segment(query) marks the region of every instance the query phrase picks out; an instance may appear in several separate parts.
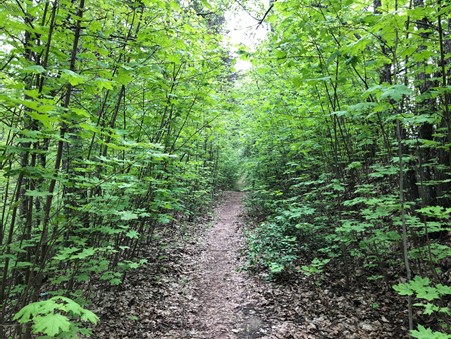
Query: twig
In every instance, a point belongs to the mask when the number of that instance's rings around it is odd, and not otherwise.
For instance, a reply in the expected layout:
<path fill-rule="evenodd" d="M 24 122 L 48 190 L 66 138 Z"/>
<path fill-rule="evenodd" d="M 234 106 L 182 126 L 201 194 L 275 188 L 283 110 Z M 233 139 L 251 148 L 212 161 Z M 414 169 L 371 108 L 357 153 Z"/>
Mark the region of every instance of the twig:
<path fill-rule="evenodd" d="M 259 27 L 264 21 L 267 16 L 273 7 L 274 6 L 273 2 L 265 13 L 262 19 L 260 20 L 259 21 L 259 25 L 258 23 L 257 30 Z"/>
<path fill-rule="evenodd" d="M 235 0 L 236 4 L 237 2 L 239 6 L 240 4 L 240 8 L 241 6 L 245 12 L 253 19 L 259 22 L 260 22 L 260 19 L 257 18 L 252 15 L 248 10 L 239 0 Z"/>

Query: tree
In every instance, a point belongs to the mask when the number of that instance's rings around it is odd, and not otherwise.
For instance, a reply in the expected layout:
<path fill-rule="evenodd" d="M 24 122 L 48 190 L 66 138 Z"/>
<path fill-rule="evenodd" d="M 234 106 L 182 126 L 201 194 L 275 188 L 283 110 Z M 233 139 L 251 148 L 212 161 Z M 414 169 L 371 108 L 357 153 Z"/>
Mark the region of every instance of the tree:
<path fill-rule="evenodd" d="M 83 1 L 47 0 L 43 1 L 5 1 L 0 15 L 4 32 L 0 35 L 4 48 L 0 50 L 1 88 L 0 100 L 1 134 L 2 210 L 0 248 L 2 282 L 0 292 L 2 303 L 0 323 L 10 323 L 14 314 L 26 305 L 38 301 L 43 292 L 59 297 L 65 295 L 86 306 L 91 284 L 99 280 L 112 285 L 120 284 L 127 271 L 146 263 L 139 253 L 144 245 L 153 242 L 156 227 L 170 227 L 176 217 L 194 218 L 204 210 L 214 191 L 219 145 L 213 137 L 220 124 L 220 118 L 230 109 L 220 101 L 223 93 L 220 89 L 227 76 L 226 51 L 220 44 L 219 28 L 221 11 L 212 6 L 208 8 L 218 19 L 213 21 L 201 15 L 203 5 L 197 3 L 196 11 L 175 1 L 100 1 L 95 4 Z M 31 327 L 2 327 L 0 336 L 31 337 Z"/>
<path fill-rule="evenodd" d="M 357 267 L 366 271 L 369 279 L 379 281 L 386 287 L 395 284 L 398 278 L 412 270 L 412 279 L 429 276 L 431 286 L 445 281 L 440 269 L 449 255 L 444 218 L 449 212 L 446 189 L 449 167 L 445 159 L 449 154 L 446 123 L 448 95 L 445 59 L 441 53 L 445 48 L 443 11 L 450 9 L 439 1 L 434 3 L 378 1 L 357 4 L 352 1 L 330 1 L 326 3 L 286 1 L 274 3 L 274 11 L 268 18 L 272 28 L 268 39 L 253 56 L 254 70 L 249 76 L 245 91 L 253 94 L 243 103 L 243 117 L 249 137 L 245 146 L 251 187 L 254 193 L 251 201 L 254 211 L 263 222 L 251 235 L 249 252 L 251 268 L 267 268 L 271 275 L 295 274 L 296 267 L 318 268 L 323 260 L 329 260 L 343 266 L 345 284 L 350 284 Z M 412 289 L 406 295 L 422 300 Z M 446 325 L 438 321 L 435 328 L 445 330 Z"/>

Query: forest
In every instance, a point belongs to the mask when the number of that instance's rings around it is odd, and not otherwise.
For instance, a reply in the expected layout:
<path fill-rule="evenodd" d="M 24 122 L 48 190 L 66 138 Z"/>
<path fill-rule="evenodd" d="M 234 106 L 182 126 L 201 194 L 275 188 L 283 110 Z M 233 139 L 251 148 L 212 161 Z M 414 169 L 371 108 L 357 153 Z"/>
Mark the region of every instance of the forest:
<path fill-rule="evenodd" d="M 96 298 L 100 291 L 120 291 L 137 272 L 152 266 L 159 287 L 169 259 L 164 253 L 177 239 L 188 239 L 206 219 L 225 191 L 244 190 L 243 263 L 239 269 L 271 286 L 290 290 L 302 283 L 324 293 L 357 294 L 364 290 L 376 298 L 368 308 L 393 324 L 393 332 L 358 338 L 451 338 L 450 296 L 451 292 L 451 4 L 444 0 L 277 0 L 266 3 L 252 0 L 0 0 L 0 338 L 68 338 L 103 337 L 95 329 L 103 324 Z M 255 20 L 249 30 L 266 29 L 268 34 L 254 46 L 243 44 L 234 47 L 227 41 L 225 13 L 237 10 Z M 342 332 L 328 335 L 315 333 L 310 336 L 283 336 L 279 338 L 354 338 Z M 251 65 L 245 70 L 236 70 L 241 61 Z M 396 326 L 389 317 L 396 307 Z"/>

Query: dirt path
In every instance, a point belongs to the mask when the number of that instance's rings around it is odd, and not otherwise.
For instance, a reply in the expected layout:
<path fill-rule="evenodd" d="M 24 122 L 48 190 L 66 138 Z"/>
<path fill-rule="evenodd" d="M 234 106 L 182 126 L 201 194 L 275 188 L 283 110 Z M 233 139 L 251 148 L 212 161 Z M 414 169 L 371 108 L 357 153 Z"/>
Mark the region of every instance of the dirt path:
<path fill-rule="evenodd" d="M 241 201 L 243 194 L 239 192 L 225 192 L 216 211 L 217 216 L 213 226 L 207 233 L 202 244 L 202 249 L 188 276 L 189 282 L 186 287 L 185 294 L 190 302 L 184 306 L 184 312 L 187 316 L 185 329 L 181 329 L 178 334 L 173 333 L 168 337 L 193 338 L 213 338 L 218 339 L 241 338 L 252 338 L 259 337 L 266 331 L 262 322 L 252 309 L 253 301 L 247 293 L 245 273 L 238 272 L 240 265 L 240 253 L 243 246 L 242 242 L 241 221 L 242 205 Z"/>
<path fill-rule="evenodd" d="M 244 292 L 243 287 L 243 276 L 236 271 L 238 264 L 236 259 L 238 255 L 237 251 L 240 246 L 239 217 L 241 210 L 240 200 L 242 195 L 235 192 L 225 193 L 223 202 L 217 212 L 218 218 L 214 226 L 207 235 L 204 245 L 204 250 L 200 258 L 199 264 L 193 274 L 197 288 L 197 293 L 200 303 L 200 309 L 198 315 L 198 325 L 196 330 L 199 337 L 217 337 L 231 338 L 237 322 L 236 311 L 240 304 L 241 296 Z"/>

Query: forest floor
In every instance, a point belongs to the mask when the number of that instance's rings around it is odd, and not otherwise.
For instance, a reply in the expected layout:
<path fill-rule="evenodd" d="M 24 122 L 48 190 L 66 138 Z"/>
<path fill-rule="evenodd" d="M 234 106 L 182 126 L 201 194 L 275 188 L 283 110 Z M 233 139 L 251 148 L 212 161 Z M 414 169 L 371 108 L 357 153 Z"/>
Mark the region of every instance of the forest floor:
<path fill-rule="evenodd" d="M 291 282 L 271 282 L 264 278 L 241 270 L 244 264 L 244 242 L 242 233 L 244 228 L 242 200 L 243 194 L 239 192 L 224 192 L 213 218 L 206 218 L 197 227 L 171 233 L 171 237 L 158 252 L 149 248 L 145 255 L 152 259 L 147 265 L 131 273 L 120 287 L 116 287 L 97 295 L 95 312 L 100 316 L 100 324 L 95 328 L 94 338 L 147 338 L 240 339 L 265 338 L 269 339 L 286 338 L 300 339 L 307 338 L 402 338 L 406 330 L 403 322 L 405 305 L 393 303 L 391 291 L 374 291 L 370 287 L 356 286 L 344 289 L 340 280 L 331 273 L 324 276 L 329 282 L 320 284 L 312 278 L 303 277 Z M 162 239 L 167 239 L 168 234 L 162 234 Z"/>

